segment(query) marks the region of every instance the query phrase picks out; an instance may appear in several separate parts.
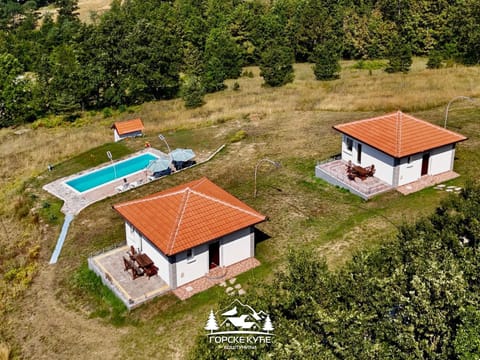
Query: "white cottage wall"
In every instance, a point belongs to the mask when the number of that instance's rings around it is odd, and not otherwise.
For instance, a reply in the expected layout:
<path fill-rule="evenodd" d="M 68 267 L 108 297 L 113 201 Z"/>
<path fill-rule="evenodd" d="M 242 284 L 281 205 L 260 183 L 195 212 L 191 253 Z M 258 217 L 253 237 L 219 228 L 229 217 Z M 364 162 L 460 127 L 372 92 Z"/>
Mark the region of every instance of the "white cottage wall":
<path fill-rule="evenodd" d="M 122 139 L 118 133 L 117 129 L 115 127 L 114 132 L 114 141 L 117 142 L 121 140 L 122 140 Z"/>
<path fill-rule="evenodd" d="M 188 260 L 187 256 L 187 252 L 185 251 L 175 255 L 176 263 L 176 271 L 177 287 L 197 279 L 203 276 L 209 272 L 209 257 L 208 244 L 204 244 L 193 248 L 193 258 Z"/>
<path fill-rule="evenodd" d="M 252 228 L 245 228 L 238 231 L 223 237 L 220 241 L 220 266 L 228 266 L 254 256 L 252 252 L 255 244 L 252 244 L 253 238 L 252 234 L 253 230 Z"/>
<path fill-rule="evenodd" d="M 154 263 L 158 268 L 158 274 L 162 280 L 163 280 L 170 286 L 172 286 L 170 279 L 170 265 L 168 257 L 166 256 L 141 235 L 135 228 L 128 223 L 125 223 L 126 227 L 126 240 L 128 247 L 133 246 L 137 252 L 142 252 L 148 255 Z"/>
<path fill-rule="evenodd" d="M 391 185 L 393 184 L 394 168 L 394 158 L 368 145 L 353 139 L 352 151 L 348 150 L 347 142 L 348 136 L 344 135 L 342 142 L 342 160 L 347 161 L 352 161 L 352 163 L 365 167 L 374 165 L 376 170 L 374 176 Z M 358 154 L 357 152 L 358 148 L 358 143 L 362 144 L 361 162 L 357 163 Z"/>
<path fill-rule="evenodd" d="M 453 170 L 453 166 L 455 153 L 455 145 L 448 145 L 438 148 L 430 150 L 429 171 L 428 175 L 434 175 Z"/>
<path fill-rule="evenodd" d="M 403 185 L 418 180 L 421 176 L 422 158 L 422 154 L 414 154 L 409 157 L 405 157 L 400 159 L 399 172 L 399 180 L 398 185 Z M 410 157 L 410 162 L 408 161 Z"/>

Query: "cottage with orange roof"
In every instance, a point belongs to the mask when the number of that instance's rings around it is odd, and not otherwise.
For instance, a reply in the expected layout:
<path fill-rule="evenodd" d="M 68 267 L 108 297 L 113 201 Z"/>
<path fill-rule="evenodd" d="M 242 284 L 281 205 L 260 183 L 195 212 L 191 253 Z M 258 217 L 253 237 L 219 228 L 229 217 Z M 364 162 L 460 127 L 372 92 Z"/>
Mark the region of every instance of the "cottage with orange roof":
<path fill-rule="evenodd" d="M 111 127 L 114 131 L 114 141 L 117 142 L 126 138 L 133 137 L 143 136 L 144 125 L 141 119 L 137 117 L 137 119 L 115 122 Z"/>
<path fill-rule="evenodd" d="M 226 267 L 254 257 L 254 226 L 264 221 L 265 217 L 206 178 L 197 180 L 139 199 L 112 206 L 125 220 L 127 245 L 139 253 L 147 254 L 158 269 L 158 274 L 172 290 L 207 275 L 210 270 L 219 267 Z"/>
<path fill-rule="evenodd" d="M 453 171 L 456 144 L 468 138 L 464 136 L 399 111 L 394 113 L 333 126 L 334 129 L 342 133 L 341 162 L 355 167 L 374 168 L 374 177 L 389 186 L 394 188 L 414 182 L 426 176 L 433 176 Z M 317 166 L 316 173 L 318 177 L 323 177 L 323 171 L 322 166 Z M 357 178 L 351 183 L 362 183 Z M 348 180 L 340 179 L 344 183 L 348 183 Z"/>

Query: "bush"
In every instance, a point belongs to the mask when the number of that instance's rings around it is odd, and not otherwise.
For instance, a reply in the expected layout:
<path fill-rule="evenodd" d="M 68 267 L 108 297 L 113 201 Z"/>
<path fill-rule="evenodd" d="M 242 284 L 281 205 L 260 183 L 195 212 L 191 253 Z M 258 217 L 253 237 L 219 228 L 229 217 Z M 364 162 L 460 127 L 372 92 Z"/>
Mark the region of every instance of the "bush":
<path fill-rule="evenodd" d="M 247 136 L 247 135 L 246 131 L 242 130 L 239 130 L 229 138 L 229 141 L 232 143 L 240 141 L 246 138 Z"/>
<path fill-rule="evenodd" d="M 113 112 L 111 108 L 107 107 L 108 108 L 104 108 L 102 112 L 104 118 L 108 118 L 113 116 Z"/>
<path fill-rule="evenodd" d="M 397 36 L 390 44 L 390 50 L 388 58 L 389 58 L 389 63 L 385 71 L 389 73 L 393 73 L 400 72 L 406 73 L 409 71 L 412 64 L 412 54 L 411 49 L 409 45 L 405 43 Z"/>
<path fill-rule="evenodd" d="M 385 68 L 385 64 L 386 63 L 381 60 L 358 60 L 353 66 L 354 69 L 365 70 L 379 70 Z"/>
<path fill-rule="evenodd" d="M 242 74 L 243 77 L 253 78 L 254 76 L 253 72 L 251 71 L 249 71 L 245 70 Z"/>

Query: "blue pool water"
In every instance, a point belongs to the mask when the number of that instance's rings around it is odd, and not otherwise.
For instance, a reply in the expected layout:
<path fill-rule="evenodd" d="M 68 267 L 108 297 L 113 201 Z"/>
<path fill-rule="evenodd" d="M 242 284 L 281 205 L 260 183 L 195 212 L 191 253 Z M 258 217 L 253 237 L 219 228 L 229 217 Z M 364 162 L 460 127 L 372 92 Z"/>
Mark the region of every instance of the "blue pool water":
<path fill-rule="evenodd" d="M 119 178 L 124 178 L 132 174 L 142 170 L 148 166 L 150 161 L 159 159 L 151 153 L 147 153 L 128 159 L 100 169 L 82 176 L 72 179 L 65 183 L 79 192 L 84 192 Z"/>

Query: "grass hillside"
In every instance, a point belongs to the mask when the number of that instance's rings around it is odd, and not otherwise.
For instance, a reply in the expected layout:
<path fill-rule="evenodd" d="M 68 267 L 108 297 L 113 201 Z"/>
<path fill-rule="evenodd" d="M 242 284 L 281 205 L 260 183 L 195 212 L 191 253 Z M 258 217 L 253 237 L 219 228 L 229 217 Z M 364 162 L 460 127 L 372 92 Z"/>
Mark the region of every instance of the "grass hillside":
<path fill-rule="evenodd" d="M 410 74 L 387 74 L 380 70 L 356 70 L 353 62 L 344 62 L 340 80 L 328 82 L 315 82 L 310 64 L 295 65 L 295 82 L 277 89 L 263 87 L 258 68 L 247 68 L 254 76 L 238 78 L 239 90 L 233 91 L 233 81 L 229 81 L 227 91 L 206 95 L 206 104 L 199 109 L 185 110 L 182 101 L 175 100 L 150 103 L 121 112 L 116 111 L 90 112 L 72 124 L 57 118 L 42 119 L 28 127 L 0 130 L 0 248 L 4 249 L 0 255 L 0 313 L 6 320 L 0 326 L 0 351 L 23 358 L 76 359 L 156 358 L 160 353 L 166 358 L 184 358 L 196 335 L 202 330 L 210 308 L 215 308 L 223 294 L 219 288 L 213 288 L 182 303 L 169 294 L 129 313 L 99 286 L 86 269 L 86 259 L 92 253 L 124 240 L 122 221 L 111 209 L 112 204 L 146 195 L 205 175 L 271 219 L 259 227 L 271 238 L 258 244 L 256 253 L 263 266 L 238 277 L 244 288 L 261 287 L 262 282 L 272 281 L 275 271 L 283 266 L 289 247 L 306 247 L 315 256 L 325 256 L 331 268 L 339 267 L 355 250 L 385 241 L 395 234 L 397 225 L 431 212 L 445 195 L 430 188 L 407 197 L 391 192 L 367 202 L 314 178 L 314 167 L 317 162 L 339 152 L 340 135 L 332 130 L 333 125 L 400 109 L 442 126 L 445 107 L 451 98 L 460 95 L 480 98 L 480 67 L 455 67 L 437 70 L 425 70 L 425 61 L 417 58 Z M 226 149 L 208 163 L 95 204 L 82 211 L 74 220 L 57 265 L 47 265 L 62 224 L 61 202 L 45 193 L 40 187 L 49 181 L 108 160 L 104 151 L 111 149 L 123 155 L 143 148 L 145 140 L 163 151 L 165 146 L 156 136 L 163 133 L 172 147 L 189 147 L 204 156 L 226 142 Z M 458 145 L 455 168 L 462 176 L 451 183 L 461 185 L 470 179 L 475 179 L 479 166 L 480 107 L 467 102 L 456 102 L 450 107 L 449 128 L 468 136 L 469 140 Z M 109 128 L 114 121 L 141 116 L 146 126 L 146 138 L 127 141 L 119 145 L 110 144 L 114 136 Z M 258 197 L 253 199 L 253 172 L 256 162 L 265 157 L 282 163 L 280 170 L 263 163 L 258 172 Z M 56 164 L 56 171 L 47 172 L 47 164 Z"/>

